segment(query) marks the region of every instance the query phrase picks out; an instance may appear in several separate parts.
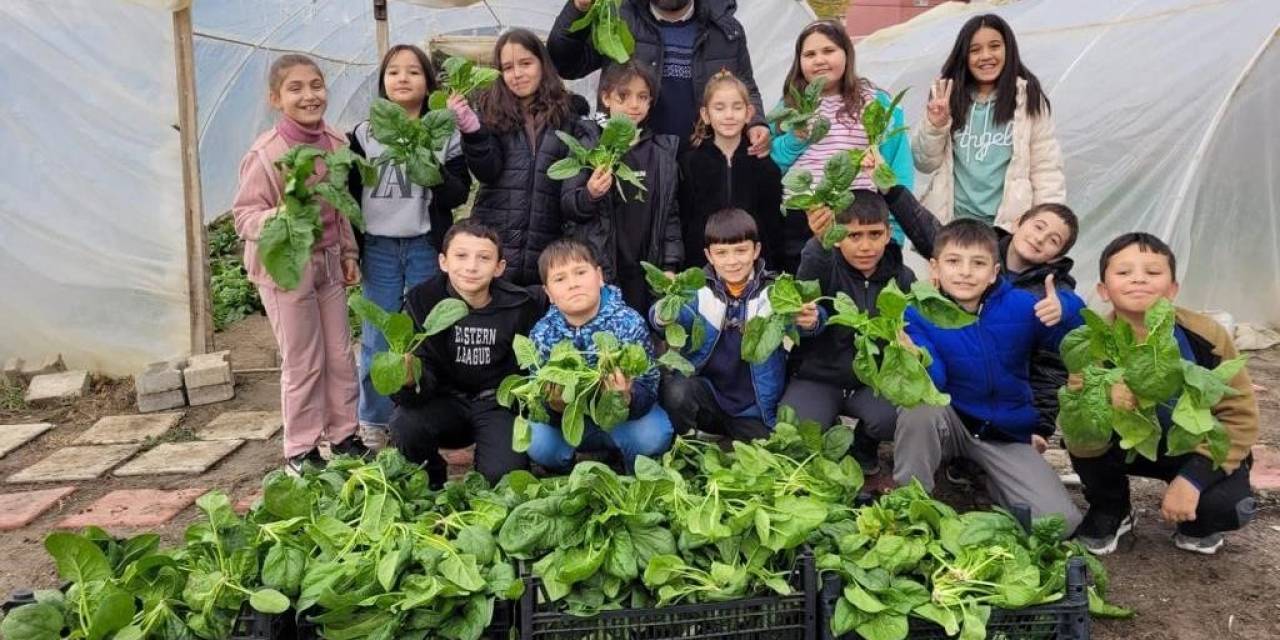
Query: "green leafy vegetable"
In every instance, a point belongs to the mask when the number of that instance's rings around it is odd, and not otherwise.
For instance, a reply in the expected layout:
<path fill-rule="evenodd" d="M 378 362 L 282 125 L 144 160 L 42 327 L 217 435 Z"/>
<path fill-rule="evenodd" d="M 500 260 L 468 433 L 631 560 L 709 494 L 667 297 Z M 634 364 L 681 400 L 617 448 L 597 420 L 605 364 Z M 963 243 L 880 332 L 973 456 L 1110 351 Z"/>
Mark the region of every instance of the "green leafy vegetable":
<path fill-rule="evenodd" d="M 529 372 L 525 375 L 514 374 L 503 380 L 497 391 L 497 401 L 504 407 L 516 409 L 518 413 L 513 430 L 513 449 L 523 452 L 529 448 L 531 422 L 549 423 L 550 416 L 545 403 L 553 389 L 557 390 L 565 406 L 562 414 L 561 431 L 567 443 L 576 447 L 582 442 L 588 416 L 597 426 L 606 431 L 625 421 L 629 414 L 628 404 L 621 392 L 606 388 L 602 380 L 618 370 L 630 381 L 648 372 L 653 365 L 643 346 L 636 343 L 623 344 L 610 332 L 598 332 L 592 335 L 593 350 L 586 353 L 578 351 L 570 340 L 565 340 L 552 348 L 545 362 L 541 360 L 533 343 L 525 336 L 516 336 L 514 347 L 520 367 Z"/>
<path fill-rule="evenodd" d="M 448 97 L 452 95 L 471 96 L 474 92 L 491 86 L 501 75 L 498 70 L 490 67 L 478 65 L 463 57 L 451 56 L 442 64 L 443 74 L 441 88 L 431 93 L 428 100 L 428 107 L 431 111 L 446 109 Z"/>
<path fill-rule="evenodd" d="M 781 105 L 767 115 L 767 121 L 774 124 L 778 130 L 787 133 L 802 129 L 807 132 L 807 143 L 816 145 L 830 130 L 831 122 L 817 112 L 827 78 L 819 76 L 801 92 L 793 86 L 788 86 L 788 92 L 793 106 Z"/>
<path fill-rule="evenodd" d="M 622 0 L 594 0 L 589 10 L 569 26 L 569 33 L 575 33 L 590 27 L 592 45 L 598 52 L 619 64 L 626 63 L 634 52 L 635 40 L 628 26 L 621 16 L 621 8 Z"/>
<path fill-rule="evenodd" d="M 358 293 L 349 296 L 348 305 L 360 319 L 370 324 L 382 333 L 388 345 L 388 349 L 374 354 L 369 373 L 376 391 L 386 396 L 401 390 L 411 375 L 415 385 L 420 381 L 422 374 L 422 361 L 416 356 L 409 362 L 407 354 L 414 354 L 424 340 L 447 329 L 470 312 L 465 302 L 456 298 L 446 298 L 437 303 L 426 316 L 421 331 L 415 332 L 413 318 L 404 312 L 390 313 Z"/>
<path fill-rule="evenodd" d="M 420 118 L 411 117 L 398 103 L 376 97 L 371 106 L 369 115 L 371 134 L 385 149 L 376 161 L 380 165 L 390 164 L 404 167 L 409 180 L 425 188 L 430 188 L 443 183 L 442 162 L 441 158 L 456 127 L 453 113 L 446 109 L 432 109 Z"/>
<path fill-rule="evenodd" d="M 574 137 L 562 131 L 554 132 L 568 148 L 570 152 L 568 156 L 552 164 L 548 169 L 548 176 L 555 180 L 566 180 L 585 170 L 606 169 L 614 174 L 616 188 L 620 197 L 625 201 L 626 197 L 621 185 L 622 181 L 631 185 L 639 192 L 638 199 L 643 201 L 646 189 L 641 174 L 622 162 L 623 158 L 639 139 L 640 132 L 635 123 L 625 116 L 620 115 L 610 117 L 603 127 L 599 141 L 593 149 L 588 150 Z"/>
<path fill-rule="evenodd" d="M 376 178 L 372 166 L 345 147 L 328 153 L 312 146 L 300 145 L 290 149 L 275 164 L 282 173 L 284 188 L 281 208 L 264 222 L 258 241 L 258 253 L 264 267 L 278 287 L 285 290 L 296 289 L 310 259 L 313 245 L 323 235 L 323 224 L 320 217 L 321 206 L 317 198 L 325 200 L 359 229 L 363 230 L 364 224 L 358 204 L 348 190 L 347 181 L 350 170 L 359 170 L 367 184 Z M 318 170 L 317 162 L 322 162 L 326 170 L 325 178 L 309 186 Z"/>
<path fill-rule="evenodd" d="M 706 286 L 706 274 L 702 269 L 694 267 L 687 269 L 674 277 L 670 277 L 656 266 L 642 261 L 641 265 L 644 269 L 646 280 L 650 288 L 659 298 L 655 304 L 657 320 L 663 325 L 666 343 L 670 349 L 658 361 L 658 365 L 689 375 L 693 373 L 693 366 L 679 351 L 693 352 L 700 349 L 705 340 L 706 328 L 702 317 L 695 313 L 689 331 L 678 322 L 681 309 L 695 301 L 699 290 Z"/>
<path fill-rule="evenodd" d="M 797 281 L 792 275 L 783 273 L 770 285 L 767 295 L 770 302 L 770 314 L 751 317 L 743 330 L 742 359 L 750 364 L 762 364 L 783 344 L 783 339 L 789 337 L 794 345 L 799 342 L 799 334 L 794 324 L 794 318 L 806 304 L 822 300 L 820 288 L 817 281 Z"/>
<path fill-rule="evenodd" d="M 890 130 L 894 111 L 908 90 L 904 89 L 896 95 L 888 105 L 882 104 L 878 99 L 869 101 L 863 108 L 862 117 L 862 123 L 867 136 L 869 148 L 877 148 L 887 140 L 907 130 L 906 126 Z M 879 190 L 886 191 L 898 183 L 897 175 L 888 164 L 879 163 L 873 172 L 871 178 Z"/>
<path fill-rule="evenodd" d="M 797 209 L 808 211 L 826 207 L 833 212 L 832 224 L 820 238 L 823 247 L 829 250 L 848 234 L 845 226 L 836 222 L 834 216 L 846 210 L 852 205 L 854 198 L 851 188 L 862 161 L 864 150 L 851 150 L 837 153 L 826 161 L 822 180 L 815 185 L 810 171 L 794 167 L 784 176 L 783 185 L 788 196 L 784 204 L 787 209 Z"/>
<path fill-rule="evenodd" d="M 858 308 L 851 298 L 842 292 L 838 293 L 834 302 L 835 313 L 828 318 L 828 324 L 847 327 L 857 332 L 855 339 L 856 354 L 852 365 L 857 378 L 898 407 L 909 408 L 922 404 L 944 406 L 950 402 L 950 397 L 937 389 L 927 371 L 932 359 L 927 351 L 904 345 L 900 339 L 906 332 L 905 310 L 912 305 L 930 322 L 942 328 L 960 328 L 973 323 L 975 318 L 923 282 L 914 282 L 909 293 L 903 293 L 893 280 L 877 296 L 875 316 Z"/>
<path fill-rule="evenodd" d="M 1128 323 L 1119 318 L 1110 324 L 1088 308 L 1082 311 L 1086 322 L 1065 336 L 1059 350 L 1069 371 L 1082 377 L 1082 388 L 1076 392 L 1064 387 L 1059 390 L 1060 411 L 1059 420 L 1066 442 L 1079 448 L 1096 450 L 1105 448 L 1118 433 L 1121 448 L 1129 452 L 1130 460 L 1139 455 L 1155 461 L 1161 436 L 1165 435 L 1167 455 L 1180 455 L 1205 448 L 1217 468 L 1225 461 L 1230 445 L 1225 429 L 1211 411 L 1223 398 L 1240 393 L 1229 384 L 1244 365 L 1244 356 L 1225 361 L 1212 370 L 1182 359 L 1175 335 L 1175 310 L 1171 302 L 1162 298 L 1146 311 L 1144 322 L 1146 337 L 1139 341 Z M 1111 387 L 1122 381 L 1138 400 L 1133 412 L 1111 406 Z M 1172 422 L 1167 434 L 1162 434 L 1156 408 L 1163 404 L 1171 408 Z"/>

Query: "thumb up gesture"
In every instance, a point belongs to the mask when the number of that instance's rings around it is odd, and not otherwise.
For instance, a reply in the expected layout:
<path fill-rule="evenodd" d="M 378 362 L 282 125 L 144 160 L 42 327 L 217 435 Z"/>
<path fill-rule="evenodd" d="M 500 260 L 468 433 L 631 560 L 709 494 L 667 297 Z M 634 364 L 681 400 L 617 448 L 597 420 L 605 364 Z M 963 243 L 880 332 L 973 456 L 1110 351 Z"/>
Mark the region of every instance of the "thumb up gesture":
<path fill-rule="evenodd" d="M 1062 318 L 1062 305 L 1054 283 L 1054 275 L 1050 274 L 1044 279 L 1045 297 L 1036 304 L 1034 308 L 1036 316 L 1042 324 L 1048 327 L 1055 326 Z"/>

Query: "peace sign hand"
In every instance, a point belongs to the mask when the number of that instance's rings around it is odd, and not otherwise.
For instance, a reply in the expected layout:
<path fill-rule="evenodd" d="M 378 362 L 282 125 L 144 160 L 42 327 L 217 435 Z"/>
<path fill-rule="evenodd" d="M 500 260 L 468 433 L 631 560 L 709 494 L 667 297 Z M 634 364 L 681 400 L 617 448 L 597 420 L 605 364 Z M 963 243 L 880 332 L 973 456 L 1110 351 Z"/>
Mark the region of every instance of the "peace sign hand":
<path fill-rule="evenodd" d="M 1049 274 L 1044 280 L 1045 292 L 1045 297 L 1036 304 L 1034 308 L 1035 314 L 1042 324 L 1048 327 L 1055 326 L 1062 318 L 1062 305 L 1057 291 L 1054 284 L 1054 274 Z"/>
<path fill-rule="evenodd" d="M 949 127 L 951 122 L 950 107 L 950 100 L 953 84 L 953 80 L 940 78 L 934 81 L 931 88 L 929 101 L 926 109 L 928 121 L 936 128 L 945 129 Z"/>

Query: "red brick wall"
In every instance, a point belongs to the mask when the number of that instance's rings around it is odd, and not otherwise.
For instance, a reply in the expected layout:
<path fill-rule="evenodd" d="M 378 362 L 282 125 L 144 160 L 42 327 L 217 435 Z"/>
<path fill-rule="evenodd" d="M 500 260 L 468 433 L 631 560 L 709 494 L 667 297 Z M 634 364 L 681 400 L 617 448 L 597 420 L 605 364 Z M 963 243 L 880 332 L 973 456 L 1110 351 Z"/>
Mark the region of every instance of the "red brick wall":
<path fill-rule="evenodd" d="M 850 0 L 846 15 L 846 27 L 849 33 L 855 40 L 866 36 L 879 29 L 906 21 L 936 5 L 942 4 L 945 0 Z"/>

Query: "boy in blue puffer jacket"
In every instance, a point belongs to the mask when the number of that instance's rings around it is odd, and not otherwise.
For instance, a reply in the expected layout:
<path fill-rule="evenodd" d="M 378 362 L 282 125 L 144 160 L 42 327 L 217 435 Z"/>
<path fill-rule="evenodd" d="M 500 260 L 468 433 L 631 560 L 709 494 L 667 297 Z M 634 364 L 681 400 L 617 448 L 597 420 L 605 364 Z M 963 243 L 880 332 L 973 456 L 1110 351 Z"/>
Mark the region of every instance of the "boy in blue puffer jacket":
<path fill-rule="evenodd" d="M 1082 323 L 1080 312 L 1085 303 L 1073 292 L 1055 290 L 1050 274 L 1045 281 L 1047 296 L 1041 301 L 1034 294 L 1015 288 L 1000 275 L 996 232 L 981 221 L 966 219 L 949 222 L 937 235 L 930 265 L 932 280 L 961 307 L 977 316 L 976 322 L 960 329 L 944 329 L 931 324 L 915 308 L 908 308 L 906 333 L 912 343 L 932 357 L 929 374 L 940 391 L 951 395 L 950 407 L 919 406 L 899 412 L 894 444 L 894 481 L 902 486 L 916 479 L 931 491 L 935 472 L 942 463 L 953 458 L 966 458 L 986 470 L 988 491 L 995 502 L 1003 507 L 1029 506 L 1033 517 L 1056 513 L 1066 517 L 1068 536 L 1082 519 L 1056 474 L 1030 444 L 1038 419 L 1029 381 L 1029 364 L 1038 349 L 1056 349 L 1065 333 Z"/>
<path fill-rule="evenodd" d="M 579 240 L 563 238 L 550 243 L 539 256 L 538 267 L 548 298 L 554 306 L 534 326 L 529 335 L 544 360 L 556 344 L 569 339 L 594 367 L 596 358 L 593 336 L 598 332 L 609 332 L 623 344 L 641 344 L 653 362 L 653 347 L 643 317 L 625 304 L 620 291 L 614 286 L 604 284 L 603 272 L 591 249 Z M 658 459 L 670 446 L 673 435 L 670 418 L 657 403 L 659 373 L 652 365 L 647 372 L 630 380 L 618 370 L 602 381 L 603 387 L 622 392 L 629 408 L 628 419 L 606 432 L 587 418 L 586 427 L 579 449 L 587 450 L 609 450 L 621 453 L 626 472 L 632 473 L 637 455 Z M 531 460 L 553 471 L 567 472 L 572 465 L 576 449 L 567 442 L 557 424 L 533 423 L 530 445 L 527 454 Z M 556 423 L 566 407 L 557 393 L 546 401 Z"/>
<path fill-rule="evenodd" d="M 662 381 L 662 403 L 679 433 L 696 429 L 745 441 L 768 437 L 777 418 L 777 407 L 786 382 L 786 351 L 780 347 L 761 364 L 749 364 L 742 359 L 743 330 L 749 318 L 772 313 L 767 293 L 774 279 L 760 258 L 761 246 L 755 219 L 742 209 L 725 209 L 710 216 L 703 233 L 707 265 L 707 285 L 698 291 L 695 301 L 683 307 L 676 321 L 691 334 L 694 321 L 702 323 L 707 335 L 697 349 L 683 353 L 695 367 L 694 377 L 671 375 Z M 809 303 L 793 320 L 803 336 L 818 328 L 820 320 L 817 304 Z M 652 325 L 662 331 L 655 304 L 649 314 Z"/>

